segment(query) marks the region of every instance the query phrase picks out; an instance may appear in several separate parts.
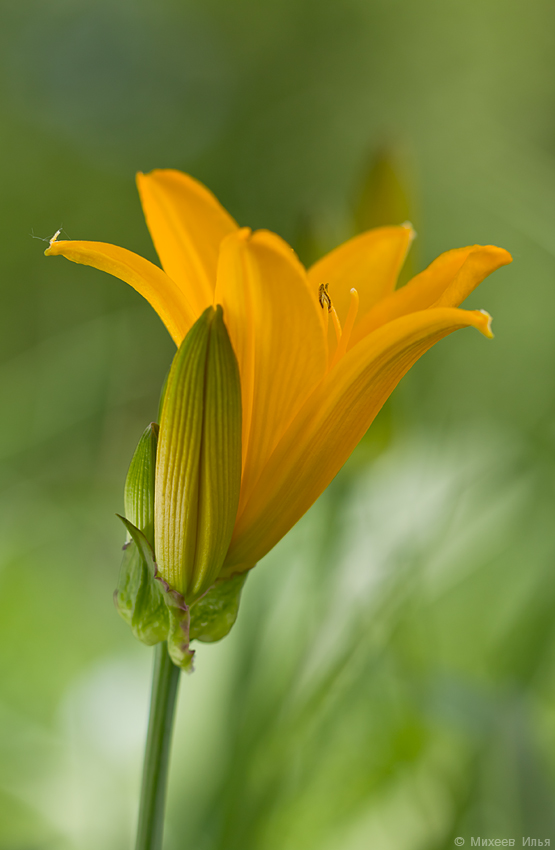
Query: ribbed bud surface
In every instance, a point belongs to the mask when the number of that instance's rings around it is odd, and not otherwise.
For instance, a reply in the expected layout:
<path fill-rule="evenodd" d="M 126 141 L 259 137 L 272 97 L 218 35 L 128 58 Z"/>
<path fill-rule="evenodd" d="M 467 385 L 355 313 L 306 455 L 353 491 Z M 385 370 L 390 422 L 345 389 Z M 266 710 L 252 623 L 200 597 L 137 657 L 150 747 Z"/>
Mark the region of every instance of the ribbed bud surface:
<path fill-rule="evenodd" d="M 190 603 L 203 594 L 217 578 L 231 540 L 238 505 L 241 477 L 241 393 L 238 366 L 223 319 L 222 307 L 218 306 L 205 311 L 187 334 L 174 359 L 168 380 L 161 417 L 155 480 L 155 550 L 158 567 L 163 578 Z"/>

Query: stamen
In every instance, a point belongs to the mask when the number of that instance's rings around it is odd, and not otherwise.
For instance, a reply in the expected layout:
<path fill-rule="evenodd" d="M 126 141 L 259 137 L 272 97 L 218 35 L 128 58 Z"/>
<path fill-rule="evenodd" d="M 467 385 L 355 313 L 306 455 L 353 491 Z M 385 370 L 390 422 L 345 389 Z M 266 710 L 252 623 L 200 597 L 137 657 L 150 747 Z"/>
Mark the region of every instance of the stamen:
<path fill-rule="evenodd" d="M 342 331 L 340 321 L 335 309 L 332 305 L 330 311 L 336 335 L 338 347 L 342 336 Z"/>
<path fill-rule="evenodd" d="M 318 294 L 319 302 L 324 311 L 325 317 L 325 327 L 326 339 L 327 336 L 329 313 L 331 314 L 338 345 L 342 335 L 341 325 L 335 309 L 333 306 L 328 290 L 329 283 L 324 284 L 320 284 Z"/>
<path fill-rule="evenodd" d="M 324 338 L 327 342 L 328 335 L 329 317 L 329 311 L 328 309 L 324 309 L 323 313 L 324 323 Z"/>
<path fill-rule="evenodd" d="M 320 305 L 324 310 L 326 306 L 329 313 L 332 308 L 332 304 L 330 296 L 328 291 L 329 283 L 325 284 L 320 284 L 319 288 L 318 295 Z"/>
<path fill-rule="evenodd" d="M 331 299 L 328 290 L 329 283 L 319 284 L 318 297 L 319 303 L 324 312 L 324 338 L 327 340 L 329 322 L 329 313 L 333 310 Z"/>
<path fill-rule="evenodd" d="M 359 306 L 359 296 L 356 289 L 352 288 L 350 291 L 351 298 L 348 312 L 342 334 L 338 339 L 338 343 L 330 368 L 333 368 L 340 358 L 346 354 L 347 349 L 351 334 L 357 317 Z"/>

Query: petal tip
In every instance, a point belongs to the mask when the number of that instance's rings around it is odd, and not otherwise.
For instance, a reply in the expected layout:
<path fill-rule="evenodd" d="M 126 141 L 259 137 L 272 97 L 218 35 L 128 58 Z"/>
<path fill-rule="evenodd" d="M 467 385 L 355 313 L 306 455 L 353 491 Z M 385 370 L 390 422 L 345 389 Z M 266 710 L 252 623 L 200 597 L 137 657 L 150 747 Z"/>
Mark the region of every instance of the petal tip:
<path fill-rule="evenodd" d="M 49 243 L 49 247 L 44 251 L 45 256 L 50 256 L 59 253 L 55 248 L 59 236 L 61 232 L 61 229 L 58 229 L 54 235 L 50 238 Z"/>
<path fill-rule="evenodd" d="M 409 243 L 411 243 L 417 238 L 417 234 L 413 227 L 412 223 L 407 220 L 401 224 L 401 227 L 409 231 Z"/>
<path fill-rule="evenodd" d="M 491 245 L 482 246 L 476 245 L 470 253 L 482 257 L 490 269 L 490 273 L 505 265 L 510 264 L 513 260 L 512 255 L 506 250 L 497 246 Z"/>
<path fill-rule="evenodd" d="M 483 310 L 476 311 L 483 317 L 479 322 L 478 328 L 488 339 L 492 339 L 494 336 L 491 326 L 492 324 L 492 317 L 487 311 Z"/>

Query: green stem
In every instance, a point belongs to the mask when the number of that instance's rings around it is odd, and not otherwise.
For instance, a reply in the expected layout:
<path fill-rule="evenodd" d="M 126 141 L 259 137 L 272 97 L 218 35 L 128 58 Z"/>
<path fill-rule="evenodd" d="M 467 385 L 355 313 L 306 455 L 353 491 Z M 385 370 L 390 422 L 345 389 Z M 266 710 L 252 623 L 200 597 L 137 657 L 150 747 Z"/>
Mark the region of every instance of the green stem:
<path fill-rule="evenodd" d="M 136 850 L 160 850 L 162 843 L 166 789 L 173 721 L 179 678 L 180 669 L 172 663 L 167 651 L 167 644 L 164 642 L 157 645 L 153 678 L 149 722 L 144 763 L 136 846 Z"/>

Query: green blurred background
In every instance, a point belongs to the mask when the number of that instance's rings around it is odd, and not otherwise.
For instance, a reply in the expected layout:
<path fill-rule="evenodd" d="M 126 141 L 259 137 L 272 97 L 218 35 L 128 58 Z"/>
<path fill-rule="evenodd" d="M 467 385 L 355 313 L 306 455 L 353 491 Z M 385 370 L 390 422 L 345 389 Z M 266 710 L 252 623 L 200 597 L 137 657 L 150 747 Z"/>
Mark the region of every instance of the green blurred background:
<path fill-rule="evenodd" d="M 125 850 L 132 845 L 153 652 L 135 642 L 111 604 L 124 537 L 117 519 L 126 469 L 142 428 L 156 415 L 159 388 L 172 356 L 172 344 L 155 314 L 129 287 L 97 271 L 41 256 L 47 239 L 60 227 L 64 237 L 111 241 L 155 259 L 134 186 L 134 171 L 177 166 L 207 183 L 241 224 L 271 228 L 292 242 L 307 263 L 365 226 L 412 220 L 419 234 L 410 261 L 413 274 L 446 249 L 476 242 L 504 246 L 516 261 L 484 282 L 468 303 L 494 314 L 493 343 L 468 330 L 440 342 L 406 377 L 345 469 L 306 517 L 258 567 L 247 582 L 238 624 L 226 642 L 198 649 L 196 674 L 182 681 L 171 774 L 166 847 L 172 850 L 443 850 L 458 837 L 555 839 L 555 369 L 555 8 L 549 0 L 329 0 L 24 0 L 0 4 L 1 193 L 0 426 L 0 849 L 10 850 Z"/>

